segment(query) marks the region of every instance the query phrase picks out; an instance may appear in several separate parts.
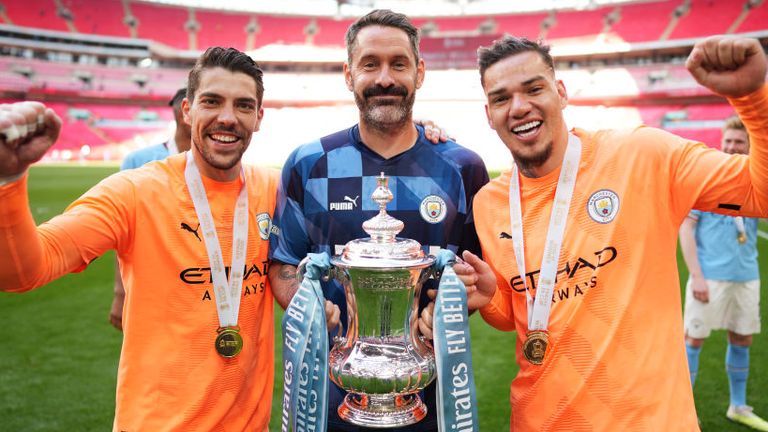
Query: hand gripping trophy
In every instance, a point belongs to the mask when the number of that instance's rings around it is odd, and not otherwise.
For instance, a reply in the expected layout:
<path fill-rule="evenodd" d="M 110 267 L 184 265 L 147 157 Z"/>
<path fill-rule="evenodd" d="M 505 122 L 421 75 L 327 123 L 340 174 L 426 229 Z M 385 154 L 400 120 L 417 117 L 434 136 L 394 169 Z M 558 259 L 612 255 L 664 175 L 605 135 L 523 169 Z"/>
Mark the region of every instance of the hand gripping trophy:
<path fill-rule="evenodd" d="M 425 255 L 418 241 L 396 237 L 405 224 L 386 213 L 386 206 L 394 197 L 382 172 L 371 198 L 379 205 L 379 214 L 363 223 L 363 228 L 371 237 L 349 241 L 341 254 L 330 258 L 325 254 L 310 254 L 299 266 L 299 276 L 303 281 L 287 310 L 283 322 L 284 348 L 284 375 L 283 428 L 325 430 L 327 374 L 334 383 L 349 392 L 338 409 L 339 417 L 351 423 L 365 427 L 390 428 L 413 424 L 424 418 L 428 410 L 417 394 L 438 376 L 438 406 L 438 419 L 450 430 L 469 431 L 477 429 L 466 304 L 466 291 L 449 264 L 455 257 L 451 251 L 440 251 L 437 257 Z M 318 280 L 333 277 L 342 284 L 346 292 L 348 324 L 346 337 L 336 337 L 328 355 L 322 292 Z M 418 333 L 419 298 L 422 285 L 427 279 L 442 275 L 436 302 L 434 324 L 435 344 Z M 441 305 L 463 301 L 463 307 L 451 304 L 449 313 L 443 314 Z M 451 341 L 446 340 L 446 333 L 454 336 Z M 456 347 L 458 339 L 465 346 Z M 466 389 L 456 389 L 457 383 Z"/>

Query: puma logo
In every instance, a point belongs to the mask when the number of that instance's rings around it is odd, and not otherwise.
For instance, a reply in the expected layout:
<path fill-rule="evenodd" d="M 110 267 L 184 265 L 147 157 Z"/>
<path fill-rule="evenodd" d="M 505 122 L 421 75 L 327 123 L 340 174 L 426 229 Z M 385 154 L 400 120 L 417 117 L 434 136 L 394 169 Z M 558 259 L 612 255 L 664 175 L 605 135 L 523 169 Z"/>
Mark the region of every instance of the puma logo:
<path fill-rule="evenodd" d="M 196 238 L 200 241 L 202 241 L 197 232 L 199 229 L 200 225 L 199 223 L 196 229 L 192 229 L 189 225 L 184 222 L 181 222 L 181 224 L 180 229 L 188 231 L 194 234 Z"/>
<path fill-rule="evenodd" d="M 354 209 L 358 207 L 357 200 L 359 199 L 359 195 L 354 198 L 354 199 L 349 197 L 345 195 L 342 202 L 331 202 L 329 206 L 329 210 L 333 211 L 337 211 L 342 210 L 349 211 Z"/>
<path fill-rule="evenodd" d="M 512 239 L 512 237 L 511 235 L 507 233 L 502 231 L 499 235 L 499 238 L 504 239 Z"/>
<path fill-rule="evenodd" d="M 353 204 L 354 207 L 357 207 L 357 200 L 359 199 L 359 195 L 357 196 L 353 199 L 348 196 L 344 195 L 344 200 L 349 202 Z"/>

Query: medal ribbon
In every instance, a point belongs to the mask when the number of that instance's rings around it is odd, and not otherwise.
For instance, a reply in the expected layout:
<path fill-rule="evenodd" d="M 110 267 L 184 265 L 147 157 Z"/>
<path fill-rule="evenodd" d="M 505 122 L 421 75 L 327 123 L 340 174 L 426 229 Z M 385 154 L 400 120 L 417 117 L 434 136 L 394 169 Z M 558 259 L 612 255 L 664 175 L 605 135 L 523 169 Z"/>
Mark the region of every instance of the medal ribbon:
<path fill-rule="evenodd" d="M 563 237 L 581 155 L 581 140 L 573 134 L 569 134 L 569 139 L 557 185 L 548 228 L 535 297 L 535 302 L 531 297 L 526 276 L 523 230 L 519 176 L 517 165 L 513 164 L 510 186 L 509 199 L 511 231 L 514 252 L 520 276 L 523 281 L 526 294 L 529 331 L 546 331 L 551 307 L 559 257 L 561 250 Z"/>
<path fill-rule="evenodd" d="M 442 271 L 435 303 L 433 322 L 434 347 L 437 372 L 437 414 L 439 431 L 479 431 L 479 426 L 470 341 L 470 335 L 467 308 L 466 287 L 456 275 L 452 267 L 456 260 L 455 255 L 449 250 L 442 249 L 438 253 L 435 268 Z"/>
<path fill-rule="evenodd" d="M 737 230 L 740 236 L 742 236 L 746 235 L 746 231 L 745 227 L 744 218 L 740 216 L 736 216 L 735 218 L 734 216 L 734 222 Z"/>
<path fill-rule="evenodd" d="M 304 278 L 286 310 L 282 320 L 284 381 L 283 392 L 281 432 L 305 431 L 326 432 L 328 382 L 328 340 L 324 308 L 325 300 L 319 281 L 322 275 L 330 269 L 330 260 L 326 253 L 307 255 Z"/>
<path fill-rule="evenodd" d="M 223 255 L 203 183 L 191 151 L 188 151 L 185 172 L 185 180 L 190 193 L 203 235 L 211 269 L 216 305 L 220 328 L 237 326 L 247 245 L 248 229 L 248 210 L 247 187 L 242 169 L 241 174 L 242 184 L 235 207 L 233 226 L 232 258 L 229 278 L 228 282 L 223 259 Z"/>

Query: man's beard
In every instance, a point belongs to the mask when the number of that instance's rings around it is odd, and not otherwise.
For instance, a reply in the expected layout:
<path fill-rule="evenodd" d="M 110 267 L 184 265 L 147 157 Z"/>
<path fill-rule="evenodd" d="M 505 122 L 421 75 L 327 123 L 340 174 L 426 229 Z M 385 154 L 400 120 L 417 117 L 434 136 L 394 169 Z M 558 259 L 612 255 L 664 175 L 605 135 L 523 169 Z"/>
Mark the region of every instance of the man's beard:
<path fill-rule="evenodd" d="M 549 160 L 552 152 L 553 142 L 548 142 L 544 149 L 533 155 L 520 155 L 513 151 L 512 154 L 515 162 L 522 173 L 528 173 L 531 169 L 539 167 Z"/>
<path fill-rule="evenodd" d="M 211 132 L 205 132 L 202 141 L 204 142 L 199 144 L 193 140 L 193 143 L 205 162 L 210 166 L 219 170 L 229 170 L 239 163 L 247 147 L 242 134 L 238 134 L 241 140 L 241 146 L 234 152 L 222 157 L 215 154 L 210 147 L 205 144 L 205 138 L 210 134 L 214 134 L 218 132 L 238 133 L 233 129 L 224 128 L 220 128 Z"/>
<path fill-rule="evenodd" d="M 367 125 L 377 130 L 385 132 L 389 130 L 400 128 L 407 124 L 411 121 L 412 113 L 412 109 L 415 99 L 415 92 L 409 95 L 406 88 L 398 86 L 387 87 L 387 88 L 376 85 L 368 88 L 364 90 L 362 96 L 355 92 L 354 95 L 355 101 L 361 113 L 363 122 Z M 393 101 L 372 101 L 368 98 L 375 96 L 385 96 L 383 95 L 398 96 L 402 98 L 399 102 Z"/>

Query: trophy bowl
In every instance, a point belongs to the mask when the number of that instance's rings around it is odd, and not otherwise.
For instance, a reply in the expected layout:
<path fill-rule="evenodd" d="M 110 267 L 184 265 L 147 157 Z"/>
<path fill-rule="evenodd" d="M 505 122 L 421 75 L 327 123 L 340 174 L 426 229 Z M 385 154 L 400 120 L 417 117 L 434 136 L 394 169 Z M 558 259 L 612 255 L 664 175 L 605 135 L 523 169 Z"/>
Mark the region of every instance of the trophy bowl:
<path fill-rule="evenodd" d="M 348 393 L 338 410 L 339 416 L 346 421 L 362 426 L 380 428 L 398 427 L 416 423 L 425 417 L 427 409 L 417 393 L 434 380 L 436 373 L 434 351 L 431 342 L 418 334 L 419 296 L 423 282 L 431 276 L 434 257 L 425 255 L 417 241 L 395 237 L 403 229 L 404 223 L 386 214 L 386 205 L 393 197 L 387 186 L 387 179 L 382 173 L 372 197 L 379 205 L 380 210 L 377 216 L 363 223 L 363 228 L 371 237 L 348 242 L 342 253 L 331 258 L 332 270 L 331 275 L 343 285 L 346 294 L 348 318 L 346 336 L 336 338 L 329 354 L 329 378 Z"/>

